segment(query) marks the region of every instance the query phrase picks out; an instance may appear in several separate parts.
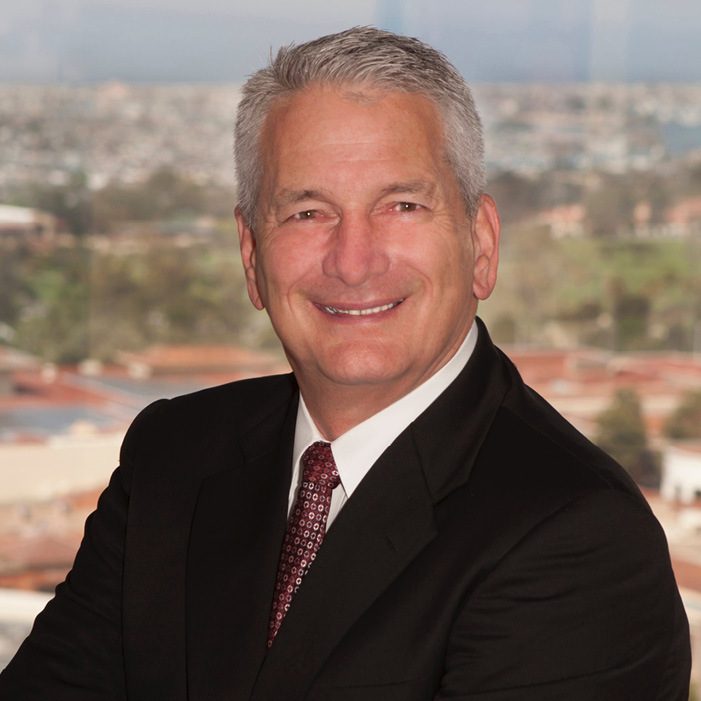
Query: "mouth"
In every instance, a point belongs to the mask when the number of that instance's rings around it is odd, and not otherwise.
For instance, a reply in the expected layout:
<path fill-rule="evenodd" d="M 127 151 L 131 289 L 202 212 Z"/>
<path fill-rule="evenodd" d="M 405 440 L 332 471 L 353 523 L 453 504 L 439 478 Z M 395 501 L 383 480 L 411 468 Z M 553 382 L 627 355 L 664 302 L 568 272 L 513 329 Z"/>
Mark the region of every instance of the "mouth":
<path fill-rule="evenodd" d="M 396 301 L 371 307 L 357 308 L 343 308 L 327 305 L 318 305 L 322 310 L 332 315 L 361 316 L 368 316 L 385 312 L 395 308 L 401 304 L 405 299 L 400 299 Z"/>

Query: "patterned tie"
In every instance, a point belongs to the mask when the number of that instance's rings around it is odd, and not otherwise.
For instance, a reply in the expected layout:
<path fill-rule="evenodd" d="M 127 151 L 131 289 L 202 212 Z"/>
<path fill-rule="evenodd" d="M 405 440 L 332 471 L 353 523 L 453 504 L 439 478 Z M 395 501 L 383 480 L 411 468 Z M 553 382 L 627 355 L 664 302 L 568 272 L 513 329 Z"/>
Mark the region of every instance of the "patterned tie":
<path fill-rule="evenodd" d="M 340 480 L 329 443 L 318 441 L 309 446 L 302 455 L 303 476 L 288 523 L 280 558 L 270 619 L 267 646 L 271 646 L 289 608 L 293 597 L 314 560 L 324 538 L 333 489 L 339 484 Z"/>

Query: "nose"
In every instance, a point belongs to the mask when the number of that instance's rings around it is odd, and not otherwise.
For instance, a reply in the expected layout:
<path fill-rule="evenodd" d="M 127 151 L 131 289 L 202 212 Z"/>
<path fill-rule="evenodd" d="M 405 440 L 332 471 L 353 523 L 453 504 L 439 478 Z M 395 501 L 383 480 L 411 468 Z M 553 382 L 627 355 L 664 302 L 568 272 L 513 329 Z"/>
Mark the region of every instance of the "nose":
<path fill-rule="evenodd" d="M 347 286 L 357 287 L 362 285 L 374 276 L 383 274 L 389 266 L 389 259 L 384 248 L 381 234 L 375 230 L 369 216 L 358 213 L 358 215 L 344 215 L 336 227 L 329 241 L 329 248 L 324 257 L 322 267 L 325 274 L 339 279 Z"/>

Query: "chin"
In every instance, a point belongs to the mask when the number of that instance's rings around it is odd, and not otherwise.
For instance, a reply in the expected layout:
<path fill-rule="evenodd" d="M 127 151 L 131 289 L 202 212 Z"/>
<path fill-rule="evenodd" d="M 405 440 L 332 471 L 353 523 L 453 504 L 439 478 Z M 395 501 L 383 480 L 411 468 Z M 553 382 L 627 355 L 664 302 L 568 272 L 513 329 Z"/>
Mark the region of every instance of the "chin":
<path fill-rule="evenodd" d="M 323 373 L 331 380 L 339 384 L 348 385 L 375 385 L 392 382 L 403 374 L 401 366 L 395 355 L 390 353 L 385 349 L 370 349 L 366 347 L 361 349 L 348 348 L 333 353 L 322 369 Z"/>

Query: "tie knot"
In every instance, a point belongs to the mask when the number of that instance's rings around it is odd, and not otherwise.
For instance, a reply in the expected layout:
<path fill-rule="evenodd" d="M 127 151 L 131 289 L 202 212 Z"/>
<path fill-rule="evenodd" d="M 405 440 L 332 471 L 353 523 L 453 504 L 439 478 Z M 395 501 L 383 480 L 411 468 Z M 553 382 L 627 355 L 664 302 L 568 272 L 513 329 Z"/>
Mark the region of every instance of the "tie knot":
<path fill-rule="evenodd" d="M 323 482 L 326 487 L 332 490 L 339 484 L 340 480 L 329 442 L 317 441 L 309 446 L 304 452 L 301 459 L 303 468 L 303 480 L 314 483 Z"/>

